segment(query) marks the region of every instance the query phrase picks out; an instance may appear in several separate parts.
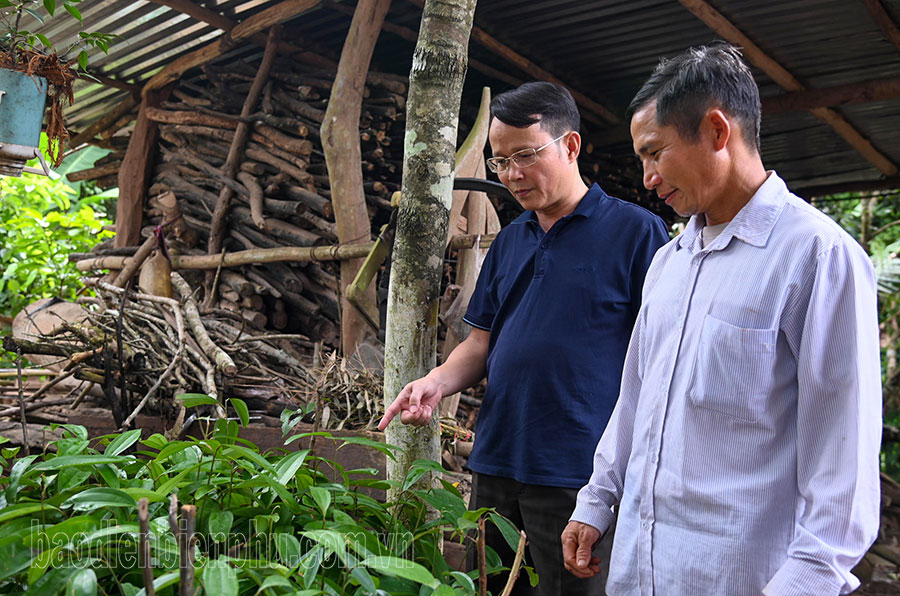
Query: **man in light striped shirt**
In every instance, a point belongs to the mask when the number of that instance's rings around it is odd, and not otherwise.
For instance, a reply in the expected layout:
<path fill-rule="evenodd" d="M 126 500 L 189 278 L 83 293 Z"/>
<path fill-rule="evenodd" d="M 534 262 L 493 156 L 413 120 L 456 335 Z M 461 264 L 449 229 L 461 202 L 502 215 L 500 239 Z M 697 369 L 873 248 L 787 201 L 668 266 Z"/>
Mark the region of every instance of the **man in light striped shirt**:
<path fill-rule="evenodd" d="M 875 539 L 879 523 L 879 456 L 881 425 L 880 357 L 874 270 L 861 246 L 827 217 L 788 191 L 780 177 L 763 167 L 759 150 L 760 103 L 757 87 L 737 48 L 721 44 L 692 49 L 674 59 L 662 61 L 631 103 L 631 131 L 636 152 L 644 167 L 644 184 L 680 214 L 691 218 L 684 232 L 657 252 L 644 282 L 643 301 L 626 358 L 619 400 L 595 452 L 592 479 L 578 494 L 577 505 L 562 538 L 566 567 L 579 578 L 593 576 L 599 562 L 590 549 L 613 522 L 612 506 L 620 507 L 606 592 L 613 596 L 682 596 L 833 595 L 849 593 L 860 584 L 850 571 Z"/>

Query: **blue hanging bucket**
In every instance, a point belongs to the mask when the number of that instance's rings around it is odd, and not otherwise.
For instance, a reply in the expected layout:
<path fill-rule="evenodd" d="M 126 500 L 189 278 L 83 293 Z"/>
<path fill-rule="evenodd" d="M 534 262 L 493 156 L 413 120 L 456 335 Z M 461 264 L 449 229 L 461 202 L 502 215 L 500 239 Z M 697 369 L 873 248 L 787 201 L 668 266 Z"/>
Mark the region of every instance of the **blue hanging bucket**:
<path fill-rule="evenodd" d="M 20 176 L 27 160 L 41 155 L 38 148 L 47 92 L 47 82 L 45 78 L 6 69 L 0 69 L 0 175 Z"/>

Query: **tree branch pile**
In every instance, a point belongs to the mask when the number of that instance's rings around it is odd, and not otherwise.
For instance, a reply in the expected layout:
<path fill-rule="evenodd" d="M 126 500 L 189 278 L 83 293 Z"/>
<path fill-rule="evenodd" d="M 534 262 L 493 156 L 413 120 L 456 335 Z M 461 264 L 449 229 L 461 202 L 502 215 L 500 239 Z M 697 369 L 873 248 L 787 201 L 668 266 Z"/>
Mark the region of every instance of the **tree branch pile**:
<path fill-rule="evenodd" d="M 251 328 L 240 315 L 218 309 L 200 312 L 186 281 L 177 273 L 171 273 L 177 299 L 161 297 L 119 287 L 97 280 L 86 280 L 98 295 L 80 299 L 89 312 L 84 324 L 66 323 L 53 336 L 37 336 L 28 340 L 5 337 L 3 349 L 30 354 L 58 355 L 62 370 L 45 385 L 50 386 L 59 378 L 73 376 L 100 388 L 117 426 L 127 429 L 139 413 L 155 413 L 175 419 L 179 407 L 171 397 L 180 393 L 203 393 L 214 397 L 224 404 L 226 397 L 240 397 L 252 407 L 278 412 L 285 407 L 301 408 L 308 400 L 314 381 L 306 364 L 313 344 L 302 335 L 265 334 Z M 29 412 L 46 405 L 59 406 L 60 399 L 37 400 L 43 389 L 30 395 L 26 408 Z M 18 417 L 16 409 L 10 407 L 0 412 L 4 416 Z"/>
<path fill-rule="evenodd" d="M 143 223 L 164 226 L 171 254 L 205 255 L 210 244 L 210 230 L 217 199 L 224 186 L 234 190 L 223 240 L 224 252 L 269 248 L 331 245 L 337 242 L 330 187 L 319 132 L 335 74 L 291 60 L 276 58 L 254 112 L 243 120 L 252 124 L 236 176 L 225 176 L 224 168 L 241 116 L 243 105 L 258 70 L 258 59 L 254 62 L 230 60 L 206 65 L 198 75 L 182 79 L 162 107 L 148 110 L 148 116 L 160 126 L 160 142 Z M 202 294 L 198 299 L 203 305 L 239 313 L 251 328 L 303 334 L 336 349 L 340 341 L 340 300 L 337 267 L 314 262 L 265 264 L 221 269 L 211 297 Z M 404 77 L 370 72 L 359 126 L 365 194 L 373 231 L 377 231 L 390 217 L 390 195 L 400 187 L 407 83 Z M 117 162 L 112 158 L 89 174 L 115 177 L 106 171 Z M 103 252 L 74 257 L 96 257 Z"/>

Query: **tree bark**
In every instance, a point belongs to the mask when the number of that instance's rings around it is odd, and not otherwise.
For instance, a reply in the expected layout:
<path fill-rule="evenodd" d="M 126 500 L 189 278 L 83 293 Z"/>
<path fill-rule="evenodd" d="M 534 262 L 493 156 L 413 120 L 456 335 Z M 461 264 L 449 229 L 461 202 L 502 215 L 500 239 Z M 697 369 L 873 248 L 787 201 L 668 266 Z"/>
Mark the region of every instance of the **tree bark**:
<path fill-rule="evenodd" d="M 371 234 L 370 224 L 363 187 L 359 125 L 363 95 L 367 73 L 374 47 L 391 0 L 375 0 L 371 2 L 362 2 L 357 5 L 344 46 L 320 133 L 327 166 L 339 242 L 343 244 L 369 242 Z M 346 291 L 342 291 L 341 342 L 343 353 L 348 356 L 353 353 L 366 330 L 365 320 L 346 299 Z M 363 263 L 363 258 L 341 262 L 341 285 L 344 289 L 352 282 Z M 375 285 L 371 284 L 361 299 L 364 305 L 376 309 Z"/>
<path fill-rule="evenodd" d="M 426 0 L 419 37 L 413 58 L 408 102 L 401 203 L 392 261 L 388 306 L 385 371 L 385 402 L 389 405 L 406 383 L 422 376 L 435 366 L 439 294 L 451 202 L 459 107 L 467 60 L 467 49 L 476 0 Z M 434 418 L 427 427 L 407 426 L 396 420 L 387 428 L 386 441 L 404 449 L 397 459 L 387 461 L 388 478 L 402 483 L 410 464 L 417 459 L 440 461 L 439 426 Z M 398 497 L 396 490 L 391 490 L 388 498 Z M 428 485 L 432 480 L 426 476 L 421 483 Z"/>

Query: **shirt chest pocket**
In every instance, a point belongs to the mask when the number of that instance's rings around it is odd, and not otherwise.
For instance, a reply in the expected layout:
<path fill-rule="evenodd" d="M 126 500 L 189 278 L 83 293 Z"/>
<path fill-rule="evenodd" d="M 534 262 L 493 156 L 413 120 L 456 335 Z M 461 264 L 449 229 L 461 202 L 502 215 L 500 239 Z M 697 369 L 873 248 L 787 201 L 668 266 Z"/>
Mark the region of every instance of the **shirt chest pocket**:
<path fill-rule="evenodd" d="M 707 315 L 700 334 L 698 351 L 689 391 L 689 399 L 693 405 L 724 414 L 749 422 L 757 422 L 764 414 L 767 397 L 772 387 L 778 329 L 755 329 L 741 328 Z"/>

